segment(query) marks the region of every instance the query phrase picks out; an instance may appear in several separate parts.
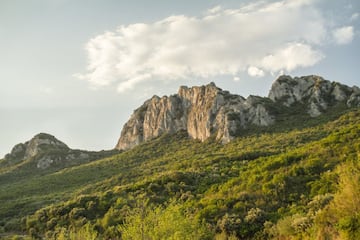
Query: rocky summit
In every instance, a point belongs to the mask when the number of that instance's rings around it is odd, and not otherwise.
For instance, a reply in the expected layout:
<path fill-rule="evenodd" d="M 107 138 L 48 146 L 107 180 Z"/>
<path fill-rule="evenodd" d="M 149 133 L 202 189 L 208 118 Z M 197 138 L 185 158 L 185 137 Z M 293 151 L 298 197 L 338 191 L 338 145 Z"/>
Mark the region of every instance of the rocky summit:
<path fill-rule="evenodd" d="M 316 117 L 320 115 L 331 107 L 341 103 L 348 107 L 360 107 L 360 89 L 356 87 L 349 87 L 336 82 L 331 82 L 319 76 L 311 75 L 302 77 L 281 76 L 275 80 L 267 97 L 250 96 L 246 98 L 220 89 L 213 83 L 203 86 L 188 87 L 182 86 L 175 95 L 161 97 L 155 96 L 148 100 L 133 113 L 128 121 L 124 126 L 115 149 L 125 150 L 166 133 L 174 133 L 181 130 L 185 130 L 191 138 L 203 141 L 212 136 L 224 143 L 229 142 L 243 130 L 251 126 L 268 126 L 276 123 L 278 111 L 272 109 L 289 109 L 295 104 L 302 104 L 308 117 Z"/>
<path fill-rule="evenodd" d="M 336 82 L 332 82 L 325 80 L 321 77 L 312 75 L 313 76 L 291 78 L 290 76 L 281 76 L 274 82 L 269 93 L 269 97 L 273 102 L 282 104 L 289 107 L 296 103 L 300 103 L 306 105 L 306 113 L 313 117 L 319 116 L 330 107 L 338 103 L 345 103 L 349 107 L 360 107 L 360 90 L 357 86 L 350 87 Z"/>
<path fill-rule="evenodd" d="M 173 133 L 182 130 L 186 130 L 191 137 L 203 141 L 215 133 L 217 139 L 221 139 L 224 142 L 228 142 L 236 135 L 236 131 L 240 128 L 244 128 L 251 124 L 266 126 L 273 123 L 274 119 L 266 108 L 262 98 L 252 96 L 246 99 L 238 95 L 235 95 L 216 87 L 213 82 L 205 86 L 195 87 L 190 88 L 182 86 L 176 95 L 162 97 L 154 96 L 135 111 L 123 128 L 119 141 L 116 148 L 121 149 L 128 149 L 144 141 L 146 141 L 165 133 Z"/>
<path fill-rule="evenodd" d="M 41 133 L 36 135 L 30 140 L 24 143 L 20 143 L 14 146 L 9 154 L 6 154 L 4 160 L 0 162 L 0 168 L 4 166 L 12 166 L 24 164 L 29 164 L 39 169 L 46 169 L 52 167 L 56 169 L 91 161 L 100 157 L 104 157 L 109 156 L 115 153 L 114 151 L 106 151 L 94 152 L 70 149 L 67 145 L 50 134 L 45 133 Z"/>
<path fill-rule="evenodd" d="M 44 152 L 51 150 L 68 151 L 69 147 L 64 143 L 60 141 L 53 136 L 49 134 L 44 133 L 40 133 L 33 137 L 31 140 L 24 143 L 20 143 L 16 145 L 12 148 L 11 152 L 5 156 L 5 160 L 13 164 L 17 162 L 21 162 L 21 161 L 35 157 Z"/>

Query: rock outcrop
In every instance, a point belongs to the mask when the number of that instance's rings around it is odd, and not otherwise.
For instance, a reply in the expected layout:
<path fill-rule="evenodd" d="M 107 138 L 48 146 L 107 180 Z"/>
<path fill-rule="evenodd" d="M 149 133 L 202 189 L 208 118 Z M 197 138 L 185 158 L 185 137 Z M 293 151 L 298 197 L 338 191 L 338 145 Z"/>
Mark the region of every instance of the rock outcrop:
<path fill-rule="evenodd" d="M 45 133 L 40 133 L 33 137 L 31 140 L 24 143 L 20 143 L 14 146 L 10 153 L 5 156 L 5 160 L 12 161 L 20 161 L 34 157 L 46 151 L 51 150 L 68 151 L 69 147 L 65 144 L 57 139 L 53 136 Z"/>
<path fill-rule="evenodd" d="M 318 76 L 313 75 L 302 77 L 280 76 L 273 84 L 267 97 L 250 96 L 246 99 L 241 96 L 233 94 L 216 87 L 214 83 L 203 86 L 190 88 L 182 86 L 176 95 L 160 97 L 155 96 L 148 100 L 140 107 L 136 109 L 122 130 L 116 148 L 122 150 L 129 149 L 137 145 L 166 133 L 174 133 L 184 129 L 190 137 L 203 141 L 213 136 L 225 143 L 238 136 L 241 131 L 251 126 L 269 126 L 276 122 L 276 114 L 271 110 L 275 107 L 282 106 L 289 109 L 295 104 L 303 104 L 308 115 L 312 117 L 318 116 L 331 107 L 339 103 L 343 103 L 349 107 L 355 107 L 360 106 L 360 89 L 356 87 L 349 87 L 336 82 L 330 82 Z"/>
<path fill-rule="evenodd" d="M 320 115 L 330 107 L 340 102 L 344 102 L 349 107 L 359 106 L 360 101 L 360 92 L 358 87 L 349 87 L 339 83 L 326 80 L 319 76 L 312 75 L 310 76 L 292 78 L 289 76 L 281 76 L 273 83 L 268 97 L 275 102 L 277 102 L 289 107 L 296 103 L 301 103 L 307 106 L 307 112 L 310 116 L 315 117 Z"/>
<path fill-rule="evenodd" d="M 213 82 L 205 86 L 188 88 L 183 86 L 179 89 L 178 94 L 162 97 L 154 96 L 143 104 L 140 108 L 136 109 L 122 130 L 121 136 L 116 147 L 118 149 L 128 149 L 142 142 L 159 136 L 164 133 L 173 133 L 182 130 L 186 130 L 190 137 L 204 141 L 212 135 L 216 133 L 216 138 L 224 142 L 230 141 L 236 134 L 240 130 L 245 128 L 250 125 L 268 126 L 274 122 L 274 118 L 266 108 L 267 99 L 251 96 L 247 100 L 239 95 L 235 95 L 216 87 Z"/>
<path fill-rule="evenodd" d="M 34 164 L 38 169 L 46 169 L 50 167 L 60 168 L 81 163 L 87 162 L 94 159 L 111 155 L 114 151 L 91 152 L 80 150 L 75 150 L 71 149 L 64 143 L 57 139 L 53 136 L 49 134 L 44 133 L 40 133 L 35 136 L 29 141 L 15 145 L 9 154 L 5 155 L 5 157 L 1 163 L 0 166 L 10 166 L 18 164 L 24 162 L 30 162 Z"/>

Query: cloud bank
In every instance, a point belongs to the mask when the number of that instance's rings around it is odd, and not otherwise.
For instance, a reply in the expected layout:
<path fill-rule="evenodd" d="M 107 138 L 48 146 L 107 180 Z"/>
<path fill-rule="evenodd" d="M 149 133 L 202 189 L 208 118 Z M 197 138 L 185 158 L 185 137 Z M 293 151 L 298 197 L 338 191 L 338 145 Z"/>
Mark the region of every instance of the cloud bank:
<path fill-rule="evenodd" d="M 88 57 L 87 73 L 76 75 L 80 78 L 88 80 L 93 87 L 115 85 L 120 93 L 151 79 L 166 81 L 193 77 L 204 78 L 230 74 L 236 80 L 238 74 L 244 72 L 253 77 L 261 77 L 267 74 L 277 74 L 281 72 L 289 72 L 299 68 L 311 66 L 319 62 L 325 55 L 318 49 L 327 37 L 328 31 L 321 13 L 310 0 L 301 0 L 295 1 L 286 0 L 268 3 L 262 1 L 249 4 L 236 9 L 223 9 L 220 5 L 208 10 L 202 17 L 191 17 L 182 15 L 172 16 L 153 23 L 140 23 L 120 26 L 116 31 L 104 33 L 89 40 L 86 46 Z M 341 28 L 332 33 L 338 44 L 345 44 L 352 40 L 349 28 Z"/>

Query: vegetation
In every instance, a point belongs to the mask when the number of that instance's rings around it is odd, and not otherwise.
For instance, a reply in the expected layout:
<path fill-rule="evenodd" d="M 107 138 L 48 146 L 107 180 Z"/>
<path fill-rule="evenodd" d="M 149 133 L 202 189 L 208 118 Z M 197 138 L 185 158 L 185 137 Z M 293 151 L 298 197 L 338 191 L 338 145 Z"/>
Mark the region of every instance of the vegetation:
<path fill-rule="evenodd" d="M 102 159 L 54 171 L 34 171 L 30 163 L 21 168 L 3 167 L 0 174 L 0 231 L 10 239 L 214 239 L 222 240 L 229 239 L 360 239 L 360 110 L 352 110 L 341 115 L 328 115 L 300 124 L 280 124 L 267 128 L 248 130 L 242 136 L 227 144 L 223 145 L 211 139 L 203 143 L 189 138 L 184 131 L 173 135 L 165 135 L 127 151 Z M 301 121 L 284 114 L 283 119 Z"/>

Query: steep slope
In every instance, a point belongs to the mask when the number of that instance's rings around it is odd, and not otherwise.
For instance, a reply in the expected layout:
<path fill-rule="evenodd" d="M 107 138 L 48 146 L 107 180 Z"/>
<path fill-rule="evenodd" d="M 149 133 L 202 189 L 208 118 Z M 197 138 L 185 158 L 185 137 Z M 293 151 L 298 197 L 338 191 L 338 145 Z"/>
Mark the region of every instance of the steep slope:
<path fill-rule="evenodd" d="M 246 99 L 218 88 L 213 84 L 200 87 L 181 87 L 178 94 L 168 97 L 154 97 L 136 110 L 124 129 L 124 148 L 132 148 L 126 151 L 92 152 L 73 150 L 51 135 L 39 134 L 26 143 L 18 144 L 0 163 L 0 238 L 12 232 L 26 233 L 36 239 L 119 239 L 127 233 L 139 236 L 165 236 L 162 234 L 182 234 L 183 239 L 223 239 L 312 239 L 327 233 L 327 239 L 335 239 L 341 234 L 351 234 L 360 238 L 359 218 L 360 170 L 360 120 L 358 87 L 351 88 L 312 76 L 297 78 L 283 76 L 274 82 L 268 98 L 251 96 Z M 315 108 L 321 113 L 315 117 L 311 111 Z M 202 231 L 193 237 L 194 228 Z M 340 184 L 351 181 L 345 188 Z M 80 158 L 81 154 L 87 154 L 88 158 Z M 270 119 L 271 123 L 261 121 Z M 148 228 L 139 228 L 139 224 Z"/>
<path fill-rule="evenodd" d="M 166 134 L 110 158 L 63 170 L 55 175 L 43 176 L 41 181 L 51 182 L 54 186 L 62 182 L 62 191 L 78 186 L 75 194 L 66 193 L 68 201 L 62 201 L 39 210 L 27 218 L 24 224 L 29 232 L 35 236 L 42 236 L 46 233 L 49 239 L 68 234 L 77 229 L 80 233 L 97 235 L 103 238 L 119 239 L 122 224 L 130 213 L 135 215 L 142 211 L 144 224 L 156 224 L 145 217 L 149 216 L 156 222 L 155 216 L 161 215 L 158 209 L 151 216 L 152 206 L 167 206 L 171 209 L 174 203 L 183 211 L 191 215 L 181 216 L 190 219 L 194 224 L 205 221 L 211 234 L 235 235 L 240 239 L 262 239 L 281 238 L 283 234 L 294 234 L 295 239 L 303 239 L 305 235 L 317 230 L 313 228 L 318 211 L 331 203 L 337 188 L 337 177 L 342 176 L 337 170 L 340 165 L 357 162 L 360 151 L 360 111 L 351 111 L 336 120 L 300 130 L 249 136 L 237 139 L 225 145 L 214 141 L 203 142 L 187 138 L 186 130 L 173 134 Z M 277 225 L 281 226 L 283 217 L 293 216 L 287 224 L 294 227 L 294 232 L 278 232 Z M 172 225 L 177 226 L 179 218 L 173 219 Z M 159 228 L 150 227 L 155 231 Z"/>
<path fill-rule="evenodd" d="M 25 216 L 38 208 L 47 204 L 66 199 L 66 197 L 82 185 L 76 180 L 81 176 L 73 176 L 65 178 L 60 181 L 56 181 L 56 173 L 63 169 L 67 169 L 120 153 L 117 150 L 99 151 L 100 152 L 71 149 L 67 145 L 50 134 L 44 133 L 40 133 L 24 143 L 19 143 L 12 148 L 11 152 L 5 155 L 4 159 L 0 159 L 0 225 L 14 226 L 13 225 L 19 226 L 20 216 Z M 2 227 L 0 226 L 0 239 L 2 239 Z M 16 231 L 20 229 L 17 226 Z"/>
<path fill-rule="evenodd" d="M 161 97 L 155 96 L 136 109 L 121 131 L 121 135 L 116 146 L 117 149 L 129 149 L 143 142 L 157 137 L 165 133 L 174 133 L 180 130 L 185 130 L 191 138 L 203 141 L 214 135 L 219 140 L 225 143 L 240 135 L 242 131 L 252 126 L 267 126 L 275 124 L 279 120 L 277 116 L 287 112 L 292 112 L 288 108 L 301 104 L 305 110 L 302 114 L 317 117 L 330 108 L 342 103 L 349 107 L 360 106 L 360 89 L 356 87 L 350 87 L 334 82 L 327 81 L 320 77 L 311 75 L 311 76 L 290 78 L 290 76 L 280 76 L 273 84 L 269 93 L 269 97 L 262 97 L 250 96 L 246 99 L 238 95 L 232 94 L 217 87 L 212 83 L 205 86 L 188 88 L 189 87 L 181 87 L 176 95 Z"/>

